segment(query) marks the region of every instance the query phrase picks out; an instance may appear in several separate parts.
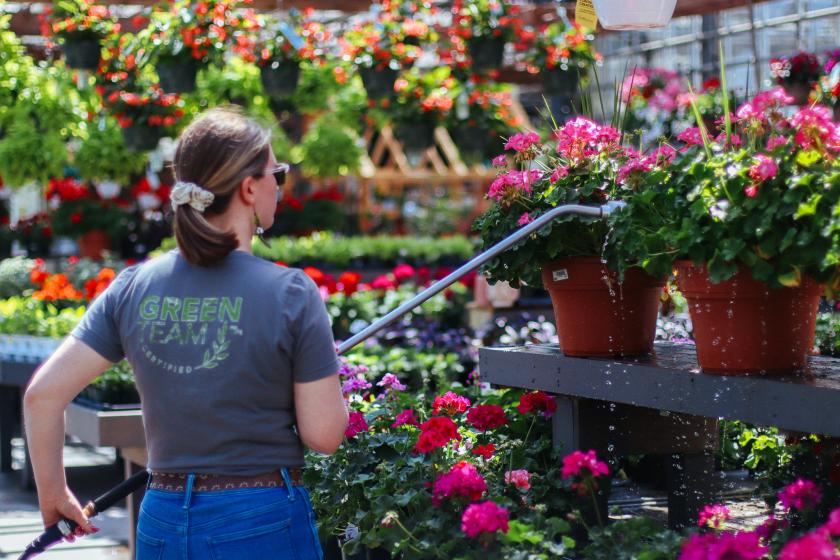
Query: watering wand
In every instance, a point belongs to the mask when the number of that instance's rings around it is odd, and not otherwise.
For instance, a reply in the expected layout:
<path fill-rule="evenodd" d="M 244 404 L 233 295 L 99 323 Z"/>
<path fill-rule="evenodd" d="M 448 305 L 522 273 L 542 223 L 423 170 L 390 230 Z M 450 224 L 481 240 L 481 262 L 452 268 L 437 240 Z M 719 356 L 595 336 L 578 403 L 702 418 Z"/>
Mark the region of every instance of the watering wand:
<path fill-rule="evenodd" d="M 340 344 L 337 353 L 341 355 L 442 291 L 469 273 L 508 249 L 519 241 L 537 231 L 561 215 L 572 214 L 597 218 L 605 218 L 627 204 L 620 201 L 612 201 L 600 206 L 591 206 L 572 204 L 559 206 L 547 212 L 480 254 L 399 306 Z M 86 505 L 84 509 L 86 516 L 92 517 L 106 510 L 120 500 L 146 485 L 150 473 L 145 470 L 132 476 L 104 494 Z M 35 556 L 60 541 L 66 536 L 72 534 L 78 525 L 72 520 L 63 519 L 56 524 L 49 527 L 27 547 L 18 560 L 26 560 Z"/>

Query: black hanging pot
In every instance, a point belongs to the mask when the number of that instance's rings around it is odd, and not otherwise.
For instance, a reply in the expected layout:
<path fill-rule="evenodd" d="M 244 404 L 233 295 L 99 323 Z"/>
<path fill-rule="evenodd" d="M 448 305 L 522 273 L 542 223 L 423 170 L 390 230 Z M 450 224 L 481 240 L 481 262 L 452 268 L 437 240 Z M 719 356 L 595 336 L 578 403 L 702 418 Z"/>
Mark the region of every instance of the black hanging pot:
<path fill-rule="evenodd" d="M 95 70 L 98 68 L 101 56 L 101 47 L 99 39 L 87 37 L 85 38 L 67 38 L 64 42 L 65 62 L 67 66 L 72 69 L 87 70 Z"/>
<path fill-rule="evenodd" d="M 402 143 L 403 149 L 407 157 L 411 160 L 416 160 L 420 158 L 425 151 L 434 146 L 434 134 L 436 127 L 433 123 L 424 122 L 422 123 L 408 123 L 400 124 L 395 127 L 395 134 L 397 139 Z"/>
<path fill-rule="evenodd" d="M 491 142 L 494 138 L 492 130 L 484 126 L 463 124 L 452 130 L 453 139 L 459 150 L 463 159 L 469 163 L 482 161 L 485 157 Z"/>
<path fill-rule="evenodd" d="M 500 68 L 502 64 L 506 40 L 502 37 L 474 37 L 467 40 L 467 45 L 472 62 L 472 69 L 479 72 L 483 72 Z"/>
<path fill-rule="evenodd" d="M 554 95 L 573 96 L 577 93 L 580 74 L 583 70 L 574 67 L 564 70 L 560 66 L 550 69 L 546 68 L 541 71 L 541 75 L 544 93 L 548 95 Z"/>
<path fill-rule="evenodd" d="M 160 127 L 156 127 L 145 124 L 133 124 L 122 129 L 123 137 L 126 145 L 130 150 L 137 151 L 149 151 L 156 148 L 161 137 Z"/>
<path fill-rule="evenodd" d="M 198 62 L 194 58 L 189 60 L 162 60 L 157 62 L 156 68 L 160 81 L 160 85 L 163 90 L 168 93 L 188 93 L 193 92 L 196 88 L 196 79 L 198 68 Z"/>
<path fill-rule="evenodd" d="M 364 86 L 369 98 L 374 99 L 381 99 L 389 96 L 393 93 L 394 87 L 398 74 L 396 70 L 388 67 L 380 69 L 363 67 L 358 69 Z"/>
<path fill-rule="evenodd" d="M 299 80 L 300 68 L 297 62 L 286 60 L 271 60 L 261 67 L 261 79 L 265 92 L 269 95 L 275 97 L 286 97 L 291 95 L 295 92 Z"/>

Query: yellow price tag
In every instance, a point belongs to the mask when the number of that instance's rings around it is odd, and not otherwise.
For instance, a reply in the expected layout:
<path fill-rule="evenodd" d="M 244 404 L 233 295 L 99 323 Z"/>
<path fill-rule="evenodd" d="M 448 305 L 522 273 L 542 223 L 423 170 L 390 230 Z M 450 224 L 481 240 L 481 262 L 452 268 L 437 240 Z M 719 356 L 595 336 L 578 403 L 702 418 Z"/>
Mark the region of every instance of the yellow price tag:
<path fill-rule="evenodd" d="M 575 11 L 575 19 L 582 27 L 587 28 L 593 31 L 597 30 L 597 25 L 598 21 L 597 14 L 591 0 L 577 0 Z"/>

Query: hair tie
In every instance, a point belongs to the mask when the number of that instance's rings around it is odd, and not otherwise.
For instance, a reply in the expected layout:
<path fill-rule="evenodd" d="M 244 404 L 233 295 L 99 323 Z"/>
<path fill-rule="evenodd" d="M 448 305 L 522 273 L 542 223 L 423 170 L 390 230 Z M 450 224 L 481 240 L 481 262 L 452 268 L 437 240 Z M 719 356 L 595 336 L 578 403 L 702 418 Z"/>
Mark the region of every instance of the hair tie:
<path fill-rule="evenodd" d="M 188 204 L 196 210 L 202 212 L 213 203 L 215 197 L 213 193 L 194 183 L 178 181 L 175 184 L 170 193 L 170 199 L 173 210 L 177 210 L 177 207 L 184 204 Z"/>

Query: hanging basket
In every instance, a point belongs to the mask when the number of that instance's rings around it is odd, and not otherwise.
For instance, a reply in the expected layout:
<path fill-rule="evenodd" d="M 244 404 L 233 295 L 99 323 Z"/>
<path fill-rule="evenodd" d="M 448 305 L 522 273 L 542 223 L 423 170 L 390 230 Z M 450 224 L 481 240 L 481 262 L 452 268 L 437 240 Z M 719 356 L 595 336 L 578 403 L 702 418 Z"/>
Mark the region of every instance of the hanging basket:
<path fill-rule="evenodd" d="M 499 140 L 490 129 L 481 126 L 465 124 L 452 129 L 453 140 L 457 146 L 463 159 L 467 162 L 480 162 L 485 159 L 489 147 L 492 141 Z"/>
<path fill-rule="evenodd" d="M 804 106 L 808 104 L 809 95 L 811 90 L 810 84 L 802 83 L 792 83 L 784 86 L 784 90 L 789 96 L 793 98 L 793 104 L 799 106 Z"/>
<path fill-rule="evenodd" d="M 592 0 L 599 20 L 604 29 L 615 30 L 627 30 L 657 28 L 664 27 L 672 18 L 676 4 L 676 0 Z"/>
<path fill-rule="evenodd" d="M 365 89 L 370 99 L 381 99 L 389 96 L 393 93 L 395 84 L 398 74 L 396 70 L 389 68 L 378 69 L 374 68 L 363 68 L 358 69 Z"/>
<path fill-rule="evenodd" d="M 467 43 L 470 56 L 472 60 L 472 70 L 479 72 L 483 72 L 500 68 L 502 64 L 506 40 L 502 37 L 475 37 L 469 39 Z"/>
<path fill-rule="evenodd" d="M 122 129 L 123 137 L 126 145 L 130 150 L 137 151 L 149 151 L 156 148 L 161 137 L 160 128 L 143 124 L 134 124 Z"/>
<path fill-rule="evenodd" d="M 820 285 L 806 276 L 799 287 L 771 289 L 763 282 L 755 280 L 747 269 L 741 269 L 729 280 L 715 284 L 711 284 L 705 267 L 693 265 L 690 261 L 677 262 L 677 281 L 680 292 L 686 297 L 693 326 L 699 364 L 704 373 L 735 375 L 758 374 L 781 375 L 805 369 L 814 343 L 817 311 L 822 290 Z"/>
<path fill-rule="evenodd" d="M 261 67 L 261 79 L 265 92 L 272 97 L 287 97 L 291 95 L 295 92 L 299 80 L 300 68 L 297 62 L 285 60 L 274 60 Z"/>
<path fill-rule="evenodd" d="M 162 90 L 168 93 L 177 93 L 177 94 L 193 92 L 196 88 L 196 79 L 198 68 L 198 62 L 195 60 L 184 61 L 178 60 L 165 60 L 159 61 L 156 65 L 156 70 L 160 79 L 160 85 Z"/>
<path fill-rule="evenodd" d="M 98 68 L 101 56 L 101 45 L 99 40 L 95 38 L 66 38 L 64 44 L 65 62 L 68 68 L 82 70 L 95 70 Z"/>
<path fill-rule="evenodd" d="M 580 73 L 586 71 L 578 68 L 572 68 L 565 70 L 559 67 L 549 69 L 542 69 L 541 74 L 544 94 L 551 96 L 575 96 L 578 92 L 578 86 L 580 78 Z"/>
<path fill-rule="evenodd" d="M 397 139 L 401 142 L 404 151 L 407 157 L 415 162 L 420 159 L 420 156 L 435 144 L 434 134 L 436 126 L 431 123 L 398 124 L 394 131 Z"/>

